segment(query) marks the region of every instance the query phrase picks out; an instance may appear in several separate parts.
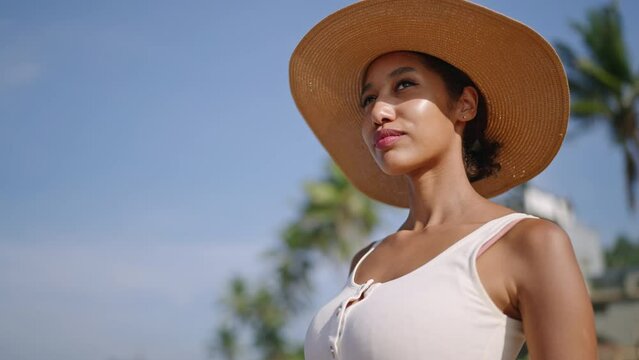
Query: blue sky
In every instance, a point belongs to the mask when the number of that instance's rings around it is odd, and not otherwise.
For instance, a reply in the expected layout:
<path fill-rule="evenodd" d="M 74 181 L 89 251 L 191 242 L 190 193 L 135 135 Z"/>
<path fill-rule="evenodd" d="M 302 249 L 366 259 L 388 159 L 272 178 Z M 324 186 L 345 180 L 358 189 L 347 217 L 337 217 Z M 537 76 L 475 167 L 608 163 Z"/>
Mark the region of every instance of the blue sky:
<path fill-rule="evenodd" d="M 0 357 L 8 359 L 205 359 L 205 343 L 218 318 L 213 305 L 228 277 L 237 272 L 254 275 L 268 267 L 256 255 L 275 243 L 279 229 L 293 217 L 302 195 L 300 184 L 321 174 L 326 155 L 298 114 L 288 91 L 288 59 L 298 40 L 320 19 L 350 2 L 344 1 L 273 1 L 231 2 L 209 1 L 40 1 L 0 2 L 0 227 Z M 621 157 L 611 143 L 605 128 L 595 128 L 591 133 L 565 143 L 555 161 L 531 183 L 571 199 L 581 220 L 599 232 L 606 245 L 620 232 L 639 238 L 639 217 L 626 209 Z M 478 2 L 525 22 L 550 40 L 577 41 L 566 20 L 582 18 L 586 7 L 603 4 L 602 0 L 532 1 L 484 0 Z M 627 20 L 639 15 L 639 2 L 621 0 L 627 40 L 639 38 L 639 24 Z M 402 212 L 389 210 L 387 225 L 391 229 Z M 639 65 L 639 46 L 631 50 L 635 68 Z"/>

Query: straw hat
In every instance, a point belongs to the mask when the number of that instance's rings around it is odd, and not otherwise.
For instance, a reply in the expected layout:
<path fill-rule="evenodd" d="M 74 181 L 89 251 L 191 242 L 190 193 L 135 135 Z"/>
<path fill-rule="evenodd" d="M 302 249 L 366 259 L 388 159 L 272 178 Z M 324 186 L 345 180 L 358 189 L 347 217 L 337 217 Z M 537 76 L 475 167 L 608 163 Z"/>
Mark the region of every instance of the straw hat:
<path fill-rule="evenodd" d="M 520 22 L 481 6 L 462 0 L 365 0 L 344 8 L 325 18 L 308 32 L 292 53 L 289 71 L 291 92 L 299 111 L 321 143 L 344 173 L 359 190 L 376 200 L 399 207 L 408 207 L 408 184 L 405 176 L 388 176 L 380 170 L 361 138 L 360 125 L 362 114 L 358 98 L 364 71 L 371 62 L 382 54 L 403 50 L 423 52 L 438 57 L 465 72 L 485 95 L 488 118 L 486 136 L 503 144 L 497 159 L 502 168 L 497 174 L 471 183 L 477 192 L 486 197 L 493 197 L 532 178 L 546 168 L 558 151 L 564 138 L 569 114 L 569 90 L 563 66 L 552 46 L 536 32 Z"/>

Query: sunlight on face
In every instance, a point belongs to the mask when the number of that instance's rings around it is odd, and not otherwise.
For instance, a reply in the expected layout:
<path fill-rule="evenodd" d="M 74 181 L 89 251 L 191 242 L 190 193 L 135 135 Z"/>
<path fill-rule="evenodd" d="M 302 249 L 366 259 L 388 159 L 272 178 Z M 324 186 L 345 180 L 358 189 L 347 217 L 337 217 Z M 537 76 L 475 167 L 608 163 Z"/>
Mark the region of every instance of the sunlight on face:
<path fill-rule="evenodd" d="M 360 98 L 363 120 L 361 124 L 362 136 L 376 162 L 383 171 L 391 175 L 405 174 L 422 169 L 435 167 L 441 160 L 449 157 L 454 151 L 454 145 L 457 140 L 461 145 L 461 139 L 455 139 L 456 134 L 454 129 L 453 122 L 449 119 L 450 103 L 446 87 L 440 76 L 431 70 L 414 54 L 403 52 L 395 52 L 381 56 L 372 62 L 366 73 Z"/>

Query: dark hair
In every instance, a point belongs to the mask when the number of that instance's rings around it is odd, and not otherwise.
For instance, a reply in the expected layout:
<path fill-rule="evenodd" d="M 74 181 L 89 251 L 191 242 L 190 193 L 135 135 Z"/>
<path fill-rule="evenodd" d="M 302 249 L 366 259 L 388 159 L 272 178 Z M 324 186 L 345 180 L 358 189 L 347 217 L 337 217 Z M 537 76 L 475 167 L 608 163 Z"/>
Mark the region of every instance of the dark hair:
<path fill-rule="evenodd" d="M 485 98 L 479 89 L 468 76 L 464 72 L 452 65 L 434 56 L 428 54 L 417 52 L 409 52 L 418 56 L 429 69 L 440 75 L 446 86 L 451 103 L 458 100 L 466 86 L 472 86 L 477 90 L 478 96 L 478 101 L 476 117 L 472 120 L 466 123 L 462 137 L 462 154 L 467 176 L 471 182 L 490 176 L 499 171 L 501 167 L 499 163 L 496 159 L 499 151 L 502 145 L 497 141 L 488 138 L 485 134 L 488 119 Z"/>

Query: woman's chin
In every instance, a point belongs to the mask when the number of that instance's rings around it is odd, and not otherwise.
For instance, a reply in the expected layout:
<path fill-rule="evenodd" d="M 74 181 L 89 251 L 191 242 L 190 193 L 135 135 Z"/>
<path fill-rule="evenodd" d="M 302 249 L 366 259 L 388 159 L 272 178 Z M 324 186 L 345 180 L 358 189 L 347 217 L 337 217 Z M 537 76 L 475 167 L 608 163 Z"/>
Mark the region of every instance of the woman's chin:
<path fill-rule="evenodd" d="M 410 162 L 402 161 L 397 161 L 397 159 L 375 159 L 381 171 L 388 175 L 393 176 L 403 175 L 409 173 L 415 168 L 415 164 Z"/>

